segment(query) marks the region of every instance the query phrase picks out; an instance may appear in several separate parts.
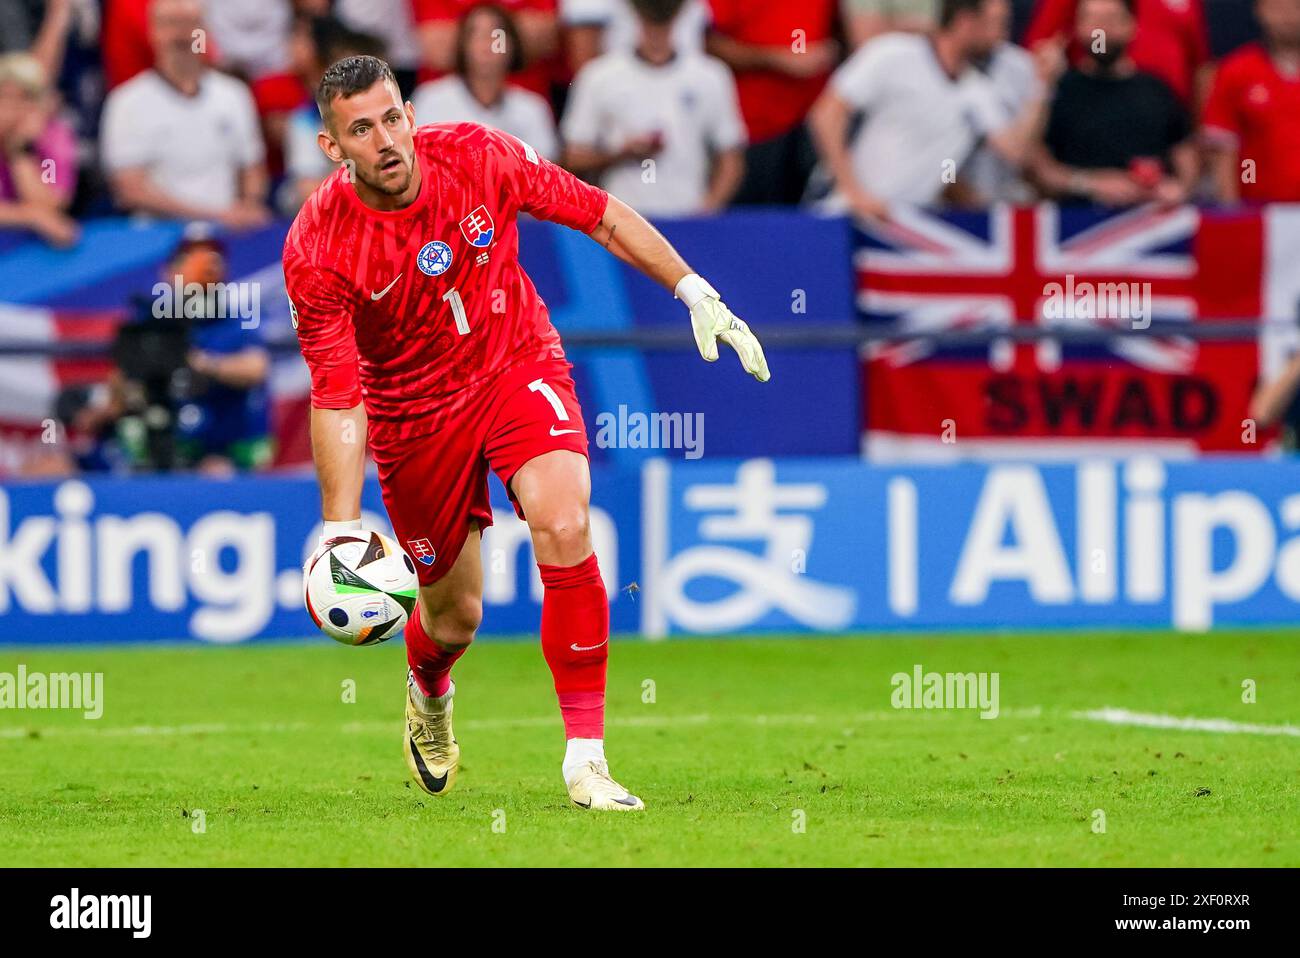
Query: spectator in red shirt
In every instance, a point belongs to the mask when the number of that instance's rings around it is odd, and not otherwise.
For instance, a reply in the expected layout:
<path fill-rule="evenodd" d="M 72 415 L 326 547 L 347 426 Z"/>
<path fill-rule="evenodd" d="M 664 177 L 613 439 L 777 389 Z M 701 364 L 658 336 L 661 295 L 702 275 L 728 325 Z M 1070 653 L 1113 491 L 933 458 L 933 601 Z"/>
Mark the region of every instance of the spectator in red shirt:
<path fill-rule="evenodd" d="M 519 32 L 525 63 L 524 68 L 510 76 L 510 82 L 549 98 L 551 84 L 558 68 L 559 34 L 556 0 L 496 0 L 512 16 Z M 413 9 L 421 46 L 422 66 L 419 76 L 421 83 L 454 72 L 459 20 L 483 0 L 413 0 Z"/>
<path fill-rule="evenodd" d="M 816 158 L 804 121 L 806 114 L 821 92 L 839 57 L 838 45 L 832 38 L 837 0 L 802 0 L 798 3 L 710 0 L 713 22 L 707 41 L 707 51 L 727 63 L 735 73 L 738 97 L 751 144 L 746 153 L 746 177 L 734 202 L 745 204 L 790 204 L 799 202 Z"/>
<path fill-rule="evenodd" d="M 1136 35 L 1129 53 L 1137 67 L 1164 80 L 1185 103 L 1191 104 L 1198 100 L 1203 85 L 1208 82 L 1209 44 L 1202 0 L 1138 0 Z M 1079 0 L 1040 0 L 1024 39 L 1024 45 L 1032 50 L 1044 43 L 1067 44 L 1077 15 Z M 1070 61 L 1076 65 L 1082 61 L 1086 52 L 1076 43 L 1070 47 Z"/>
<path fill-rule="evenodd" d="M 1256 0 L 1255 11 L 1263 32 L 1263 42 L 1242 47 L 1223 59 L 1205 108 L 1203 135 L 1209 149 L 1215 199 L 1225 203 L 1239 202 L 1300 201 L 1300 0 Z"/>

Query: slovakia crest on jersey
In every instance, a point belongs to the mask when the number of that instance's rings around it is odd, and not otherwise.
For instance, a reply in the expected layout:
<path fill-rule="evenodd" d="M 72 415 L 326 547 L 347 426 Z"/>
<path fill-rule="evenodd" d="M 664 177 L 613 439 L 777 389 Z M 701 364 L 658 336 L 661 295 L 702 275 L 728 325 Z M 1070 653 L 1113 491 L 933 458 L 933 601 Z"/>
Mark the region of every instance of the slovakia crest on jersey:
<path fill-rule="evenodd" d="M 432 241 L 422 248 L 417 256 L 417 266 L 425 274 L 431 276 L 439 275 L 447 270 L 451 266 L 453 255 L 449 245 L 441 241 Z"/>
<path fill-rule="evenodd" d="M 479 205 L 470 214 L 460 221 L 460 229 L 466 241 L 476 248 L 486 248 L 491 244 L 494 233 L 494 224 L 490 214 L 484 205 Z"/>

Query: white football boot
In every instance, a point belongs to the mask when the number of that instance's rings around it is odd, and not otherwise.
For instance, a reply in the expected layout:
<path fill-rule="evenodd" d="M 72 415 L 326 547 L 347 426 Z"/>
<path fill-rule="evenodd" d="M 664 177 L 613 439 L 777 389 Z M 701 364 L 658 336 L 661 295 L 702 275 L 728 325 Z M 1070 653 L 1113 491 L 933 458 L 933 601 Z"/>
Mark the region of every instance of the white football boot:
<path fill-rule="evenodd" d="M 608 811 L 643 811 L 645 807 L 641 799 L 631 794 L 610 776 L 608 765 L 605 761 L 588 761 L 581 765 L 567 785 L 571 801 L 577 806 L 585 809 Z"/>

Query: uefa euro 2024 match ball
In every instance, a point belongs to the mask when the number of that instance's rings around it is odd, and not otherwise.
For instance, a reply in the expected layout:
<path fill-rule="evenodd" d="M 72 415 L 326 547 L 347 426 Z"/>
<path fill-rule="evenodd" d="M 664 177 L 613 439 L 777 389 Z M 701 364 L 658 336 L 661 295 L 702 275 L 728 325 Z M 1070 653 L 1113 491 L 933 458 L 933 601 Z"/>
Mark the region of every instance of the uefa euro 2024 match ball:
<path fill-rule="evenodd" d="M 358 646 L 376 645 L 402 633 L 417 599 L 418 581 L 413 562 L 392 539 L 376 531 L 342 534 L 325 541 L 312 557 L 305 571 L 305 600 L 307 609 L 318 627 L 329 637 L 345 645 Z"/>

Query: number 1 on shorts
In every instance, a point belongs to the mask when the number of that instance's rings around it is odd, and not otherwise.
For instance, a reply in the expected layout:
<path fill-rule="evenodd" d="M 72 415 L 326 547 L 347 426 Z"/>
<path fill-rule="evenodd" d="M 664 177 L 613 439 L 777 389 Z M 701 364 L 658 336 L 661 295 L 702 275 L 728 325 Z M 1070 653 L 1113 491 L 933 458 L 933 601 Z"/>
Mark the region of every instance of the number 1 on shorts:
<path fill-rule="evenodd" d="M 541 393 L 549 402 L 553 408 L 559 421 L 568 422 L 569 416 L 560 399 L 551 386 L 540 378 L 528 384 L 529 391 Z"/>

